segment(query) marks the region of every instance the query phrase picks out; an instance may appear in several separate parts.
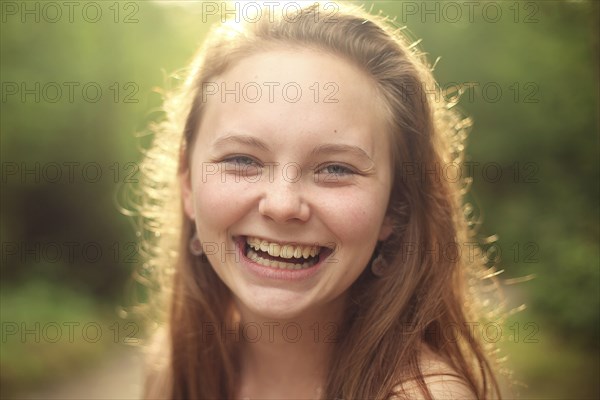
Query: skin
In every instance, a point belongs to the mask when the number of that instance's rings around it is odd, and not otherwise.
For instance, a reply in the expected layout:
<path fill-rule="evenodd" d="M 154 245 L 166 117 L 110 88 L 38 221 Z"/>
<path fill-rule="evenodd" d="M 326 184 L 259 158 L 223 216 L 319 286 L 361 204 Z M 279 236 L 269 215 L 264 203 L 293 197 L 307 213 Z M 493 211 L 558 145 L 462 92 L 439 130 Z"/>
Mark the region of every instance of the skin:
<path fill-rule="evenodd" d="M 262 96 L 255 102 L 257 90 L 250 90 L 236 102 L 233 93 L 221 98 L 220 93 L 208 96 L 200 129 L 190 151 L 189 169 L 181 175 L 184 211 L 195 223 L 200 241 L 218 251 L 207 252 L 209 261 L 218 275 L 233 293 L 242 323 L 254 323 L 263 328 L 259 339 L 243 346 L 240 397 L 283 398 L 314 398 L 317 389 L 321 384 L 331 344 L 323 339 L 325 328 L 339 322 L 348 289 L 366 267 L 377 243 L 388 238 L 392 229 L 386 214 L 391 188 L 391 169 L 390 144 L 383 111 L 375 85 L 363 71 L 337 56 L 307 49 L 269 51 L 246 57 L 213 81 L 222 89 L 221 82 L 231 91 L 239 81 L 241 87 L 255 81 L 262 89 Z M 245 269 L 232 252 L 235 247 L 234 239 L 241 235 L 257 236 L 271 241 L 326 245 L 336 249 L 316 275 L 301 281 L 284 281 L 255 276 Z M 281 328 L 292 322 L 299 325 L 303 336 L 293 343 Z M 287 91 L 288 99 L 284 98 L 282 86 L 295 81 L 303 91 L 297 103 L 289 100 L 297 95 L 293 87 Z M 271 99 L 265 82 L 278 82 Z M 269 323 L 274 327 L 273 335 L 267 335 Z M 325 103 L 328 94 L 338 102 Z M 320 335 L 315 334 L 315 323 L 319 323 Z M 315 81 L 320 89 L 317 97 L 314 88 Z"/>

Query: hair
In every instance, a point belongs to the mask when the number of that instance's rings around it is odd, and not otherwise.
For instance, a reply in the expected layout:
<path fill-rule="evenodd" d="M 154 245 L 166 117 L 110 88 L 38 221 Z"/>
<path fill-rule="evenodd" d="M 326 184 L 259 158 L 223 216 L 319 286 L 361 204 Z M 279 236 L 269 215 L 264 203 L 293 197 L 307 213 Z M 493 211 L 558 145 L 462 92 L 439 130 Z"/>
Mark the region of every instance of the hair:
<path fill-rule="evenodd" d="M 481 321 L 483 310 L 479 287 L 494 286 L 493 270 L 480 250 L 466 258 L 465 245 L 474 242 L 473 222 L 465 217 L 465 205 L 461 204 L 468 183 L 464 178 L 453 182 L 445 177 L 441 166 L 462 164 L 464 139 L 471 125 L 439 91 L 426 58 L 406 36 L 402 28 L 397 28 L 386 18 L 370 15 L 358 7 L 340 6 L 335 14 L 326 18 L 315 4 L 285 18 L 263 11 L 262 17 L 253 23 L 221 24 L 214 28 L 191 64 L 184 85 L 166 94 L 164 106 L 166 118 L 150 127 L 154 135 L 153 144 L 146 152 L 141 168 L 143 190 L 140 194 L 140 223 L 143 229 L 142 247 L 148 259 L 136 276 L 150 289 L 154 310 L 168 309 L 166 316 L 154 312 L 152 320 L 166 319 L 163 342 L 159 344 L 162 362 L 148 379 L 145 397 L 216 399 L 234 398 L 236 388 L 237 345 L 219 335 L 200 336 L 205 323 L 222 326 L 233 319 L 232 294 L 210 266 L 206 258 L 193 256 L 188 247 L 195 228 L 183 211 L 177 177 L 187 171 L 191 148 L 203 118 L 203 84 L 222 74 L 243 58 L 256 53 L 292 46 L 313 49 L 336 55 L 362 69 L 374 82 L 385 108 L 392 146 L 393 178 L 388 214 L 394 225 L 393 233 L 379 248 L 388 265 L 384 277 L 376 277 L 367 267 L 349 289 L 351 301 L 346 311 L 344 327 L 336 343 L 323 393 L 323 398 L 366 399 L 383 399 L 402 395 L 402 382 L 415 381 L 426 398 L 431 398 L 419 360 L 421 344 L 425 344 L 457 374 L 479 399 L 501 396 L 488 353 L 494 350 L 469 328 L 468 321 Z M 454 328 L 452 337 L 442 334 L 447 326 Z"/>

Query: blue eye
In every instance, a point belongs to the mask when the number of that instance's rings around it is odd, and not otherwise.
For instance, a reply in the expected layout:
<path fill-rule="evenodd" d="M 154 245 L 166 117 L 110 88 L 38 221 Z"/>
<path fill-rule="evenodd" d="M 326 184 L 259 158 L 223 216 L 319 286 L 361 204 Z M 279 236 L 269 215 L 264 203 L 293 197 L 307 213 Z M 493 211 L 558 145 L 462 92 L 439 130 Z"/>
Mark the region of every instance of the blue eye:
<path fill-rule="evenodd" d="M 343 165 L 339 164 L 330 164 L 318 170 L 318 173 L 322 173 L 330 175 L 340 176 L 347 175 L 353 175 L 356 173 L 351 169 Z"/>
<path fill-rule="evenodd" d="M 252 176 L 260 174 L 262 169 L 262 164 L 258 161 L 252 157 L 243 155 L 231 155 L 233 156 L 228 156 L 220 161 L 223 166 L 222 172 L 231 174 L 247 176 Z"/>
<path fill-rule="evenodd" d="M 252 158 L 247 156 L 243 156 L 239 155 L 240 156 L 233 156 L 225 159 L 221 162 L 243 166 L 249 166 L 258 165 L 258 163 Z"/>

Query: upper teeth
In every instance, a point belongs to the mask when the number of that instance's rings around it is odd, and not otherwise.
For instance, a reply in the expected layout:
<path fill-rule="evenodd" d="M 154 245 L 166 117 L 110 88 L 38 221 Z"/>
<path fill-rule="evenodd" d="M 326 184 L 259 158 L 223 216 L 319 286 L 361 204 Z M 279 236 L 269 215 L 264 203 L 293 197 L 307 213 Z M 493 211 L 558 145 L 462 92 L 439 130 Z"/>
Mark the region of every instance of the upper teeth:
<path fill-rule="evenodd" d="M 270 255 L 275 257 L 290 258 L 307 258 L 316 256 L 320 251 L 320 246 L 310 246 L 300 245 L 282 244 L 270 242 L 254 237 L 247 237 L 246 241 L 252 248 L 266 252 Z"/>

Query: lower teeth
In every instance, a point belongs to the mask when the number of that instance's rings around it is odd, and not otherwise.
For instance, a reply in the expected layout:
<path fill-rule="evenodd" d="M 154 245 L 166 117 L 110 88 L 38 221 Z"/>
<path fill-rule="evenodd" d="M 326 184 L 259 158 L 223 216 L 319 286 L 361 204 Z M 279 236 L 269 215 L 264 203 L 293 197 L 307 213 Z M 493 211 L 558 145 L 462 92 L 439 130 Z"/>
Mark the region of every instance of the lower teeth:
<path fill-rule="evenodd" d="M 307 261 L 301 264 L 297 263 L 292 263 L 280 261 L 266 259 L 257 254 L 256 252 L 249 248 L 247 255 L 249 259 L 257 263 L 268 267 L 282 269 L 293 270 L 297 270 L 309 268 L 316 263 L 312 261 Z"/>

